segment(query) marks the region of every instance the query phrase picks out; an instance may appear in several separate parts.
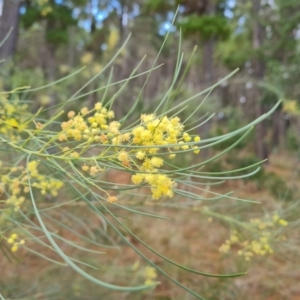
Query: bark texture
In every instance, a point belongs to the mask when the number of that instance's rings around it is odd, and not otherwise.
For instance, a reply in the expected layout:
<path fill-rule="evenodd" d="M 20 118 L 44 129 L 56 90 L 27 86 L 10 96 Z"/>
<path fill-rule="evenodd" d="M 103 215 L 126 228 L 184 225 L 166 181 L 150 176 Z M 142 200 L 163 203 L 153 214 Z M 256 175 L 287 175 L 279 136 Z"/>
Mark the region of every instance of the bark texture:
<path fill-rule="evenodd" d="M 18 35 L 19 17 L 20 19 L 19 13 L 21 2 L 20 0 L 4 0 L 3 2 L 2 13 L 0 17 L 0 44 L 6 37 L 5 41 L 0 48 L 0 59 L 7 59 L 14 54 L 17 44 Z M 6 35 L 10 32 L 9 36 Z"/>

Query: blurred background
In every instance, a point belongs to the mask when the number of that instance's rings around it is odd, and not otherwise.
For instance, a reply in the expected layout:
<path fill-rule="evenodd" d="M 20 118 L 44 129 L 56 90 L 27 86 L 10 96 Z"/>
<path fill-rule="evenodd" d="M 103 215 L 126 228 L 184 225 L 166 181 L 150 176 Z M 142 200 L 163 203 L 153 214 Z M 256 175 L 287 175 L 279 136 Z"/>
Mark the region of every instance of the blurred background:
<path fill-rule="evenodd" d="M 273 114 L 254 128 L 251 134 L 230 152 L 205 167 L 207 172 L 220 172 L 242 168 L 266 159 L 260 172 L 249 178 L 227 182 L 211 189 L 220 194 L 234 189 L 236 197 L 263 202 L 257 205 L 225 199 L 209 204 L 206 212 L 170 205 L 164 202 L 148 209 L 165 214 L 176 221 L 167 224 L 135 216 L 133 228 L 155 248 L 174 260 L 199 270 L 214 273 L 229 273 L 248 270 L 248 275 L 234 279 L 217 279 L 198 276 L 165 266 L 162 260 L 150 256 L 155 262 L 165 267 L 176 278 L 209 299 L 300 299 L 299 272 L 299 208 L 300 151 L 300 0 L 23 0 L 0 0 L 0 41 L 5 41 L 0 49 L 1 69 L 0 87 L 6 91 L 23 86 L 39 87 L 69 75 L 83 67 L 87 67 L 66 81 L 36 92 L 33 97 L 32 112 L 42 106 L 47 108 L 65 101 L 91 78 L 103 70 L 131 34 L 130 39 L 113 62 L 113 70 L 109 67 L 84 89 L 87 96 L 70 105 L 70 109 L 94 104 L 102 98 L 103 90 L 88 93 L 106 84 L 127 79 L 146 54 L 145 60 L 138 69 L 138 74 L 150 70 L 168 32 L 170 33 L 155 65 L 160 67 L 154 70 L 147 83 L 140 102 L 131 118 L 136 119 L 143 113 L 151 113 L 171 85 L 176 67 L 179 45 L 184 53 L 182 70 L 190 64 L 188 73 L 180 86 L 172 96 L 178 103 L 208 88 L 238 68 L 236 74 L 216 87 L 209 95 L 199 111 L 198 119 L 207 113 L 215 113 L 212 118 L 196 131 L 203 138 L 215 137 L 240 128 L 268 111 L 281 99 L 281 103 Z M 140 294 L 116 294 L 95 287 L 70 271 L 50 264 L 42 259 L 24 252 L 19 263 L 10 264 L 3 256 L 0 263 L 0 285 L 7 299 L 192 299 L 194 298 L 159 274 L 160 285 L 154 290 Z M 232 232 L 234 220 L 249 223 L 252 218 L 262 219 L 276 212 L 290 223 L 275 234 L 274 253 L 267 258 L 263 255 L 245 261 L 233 252 L 223 254 L 219 249 Z M 131 80 L 116 101 L 114 108 L 117 118 L 127 113 L 143 86 L 146 76 L 140 76 Z M 105 276 L 110 280 L 119 275 L 116 266 L 121 266 L 129 278 L 138 259 L 126 248 L 122 255 L 113 255 L 113 268 Z M 229 141 L 209 149 L 203 149 L 196 160 L 205 159 L 227 148 L 233 141 Z M 196 102 L 181 113 L 181 119 L 187 118 L 198 107 Z M 120 87 L 117 83 L 106 91 L 111 98 Z M 195 158 L 187 155 L 187 163 L 193 163 Z M 128 178 L 120 176 L 119 180 L 126 182 Z M 108 265 L 102 267 L 107 271 Z"/>

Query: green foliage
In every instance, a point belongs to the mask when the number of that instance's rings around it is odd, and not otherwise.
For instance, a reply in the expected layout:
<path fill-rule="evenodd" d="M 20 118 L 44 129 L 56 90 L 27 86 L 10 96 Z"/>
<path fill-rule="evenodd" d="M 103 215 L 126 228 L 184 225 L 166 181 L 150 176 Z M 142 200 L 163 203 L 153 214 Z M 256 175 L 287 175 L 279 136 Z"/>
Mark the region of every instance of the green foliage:
<path fill-rule="evenodd" d="M 262 190 L 268 190 L 275 199 L 279 200 L 292 201 L 294 198 L 294 191 L 288 186 L 286 181 L 280 176 L 272 172 L 267 172 L 262 166 L 260 170 L 255 174 L 250 177 L 244 179 L 246 182 L 249 181 L 255 182 L 258 188 Z M 251 165 L 259 163 L 259 159 L 255 156 L 237 157 L 233 157 L 231 156 L 227 158 L 227 163 L 232 167 L 230 168 L 239 169 L 244 168 Z"/>
<path fill-rule="evenodd" d="M 264 92 L 262 96 L 261 102 L 264 106 L 265 105 L 271 106 L 275 104 L 273 103 L 277 103 L 279 99 L 278 100 L 278 95 L 273 92 L 268 90 L 264 90 Z M 280 110 L 283 107 L 279 107 Z"/>
<path fill-rule="evenodd" d="M 228 39 L 231 33 L 231 30 L 227 20 L 225 17 L 209 15 L 205 15 L 201 16 L 194 14 L 185 17 L 180 23 L 184 34 L 188 35 L 193 34 L 191 35 L 198 34 L 202 40 L 207 40 L 211 38 L 219 39 L 220 40 L 224 40 Z"/>
<path fill-rule="evenodd" d="M 293 130 L 289 129 L 287 133 L 287 146 L 289 150 L 298 152 L 300 149 L 300 145 L 299 134 L 296 134 Z"/>
<path fill-rule="evenodd" d="M 33 24 L 41 19 L 41 11 L 35 6 L 31 6 L 26 8 L 26 12 L 23 14 L 22 14 L 20 18 L 21 24 L 25 29 L 27 29 L 33 25 Z"/>
<path fill-rule="evenodd" d="M 77 20 L 72 17 L 72 9 L 65 5 L 53 4 L 49 7 L 49 11 L 45 14 L 42 7 L 35 5 L 30 5 L 26 7 L 25 13 L 21 15 L 21 23 L 25 28 L 29 28 L 34 24 L 42 21 L 46 22 L 46 30 L 45 37 L 48 42 L 52 44 L 65 44 L 68 40 L 69 36 L 67 28 L 77 24 Z"/>
<path fill-rule="evenodd" d="M 275 197 L 275 199 L 287 201 L 292 201 L 294 198 L 294 191 L 289 187 L 288 186 L 286 182 L 283 178 L 279 176 L 274 173 L 266 173 L 261 180 L 262 180 L 261 185 L 262 188 L 265 188 L 269 190 L 271 194 Z"/>
<path fill-rule="evenodd" d="M 238 169 L 242 169 L 247 167 L 248 166 L 254 165 L 260 163 L 260 160 L 255 156 L 244 156 L 240 157 L 234 156 L 229 156 L 226 161 L 232 167 L 230 168 Z M 260 169 L 260 170 L 250 177 L 248 177 L 243 180 L 248 181 L 256 181 L 258 182 L 262 180 L 265 173 L 263 166 Z M 249 173 L 254 170 L 252 169 L 247 172 Z"/>
<path fill-rule="evenodd" d="M 234 34 L 229 37 L 226 41 L 220 42 L 217 46 L 216 57 L 224 63 L 226 67 L 230 69 L 243 68 L 246 62 L 251 56 L 252 50 L 250 41 L 248 36 L 244 34 Z"/>
<path fill-rule="evenodd" d="M 172 0 L 147 0 L 147 1 L 144 5 L 144 12 L 151 13 L 151 14 L 156 13 L 165 13 L 168 11 L 173 9 L 175 5 L 174 4 Z"/>
<path fill-rule="evenodd" d="M 221 151 L 227 148 L 235 142 L 238 138 L 237 137 L 233 137 L 221 143 L 214 146 L 213 147 L 214 150 Z M 244 149 L 247 144 L 249 144 L 250 138 L 252 141 L 251 136 L 253 137 L 253 134 L 252 134 L 235 146 L 235 149 L 238 150 Z M 217 128 L 213 134 L 213 136 L 219 136 L 224 134 L 228 132 L 228 129 L 224 129 L 224 127 L 217 127 Z"/>
<path fill-rule="evenodd" d="M 238 116 L 239 112 L 238 110 L 233 108 L 233 109 L 229 108 L 228 110 L 224 109 L 226 116 L 226 120 L 224 121 L 220 121 L 220 122 L 217 126 L 212 132 L 212 136 L 219 136 L 236 130 L 243 124 L 240 119 L 242 119 Z M 251 132 L 248 136 L 235 146 L 235 150 L 239 150 L 244 149 L 252 143 L 254 142 L 254 132 Z M 221 151 L 227 148 L 231 145 L 238 139 L 237 137 L 233 137 L 221 143 L 214 146 L 213 149 L 219 151 Z"/>
<path fill-rule="evenodd" d="M 209 172 L 216 173 L 220 172 L 224 172 L 224 170 L 228 170 L 228 166 L 225 165 L 224 160 L 217 160 L 215 161 L 214 161 L 205 167 L 205 170 Z"/>

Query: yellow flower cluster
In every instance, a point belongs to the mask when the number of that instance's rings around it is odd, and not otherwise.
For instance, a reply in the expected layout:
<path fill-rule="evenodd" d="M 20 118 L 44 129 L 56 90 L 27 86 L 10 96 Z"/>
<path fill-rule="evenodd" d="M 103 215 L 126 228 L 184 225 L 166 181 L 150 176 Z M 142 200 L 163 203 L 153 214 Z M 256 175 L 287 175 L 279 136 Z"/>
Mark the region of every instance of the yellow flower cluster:
<path fill-rule="evenodd" d="M 156 281 L 154 281 L 157 277 L 157 273 L 155 268 L 148 266 L 146 266 L 143 273 L 143 278 L 144 276 L 145 280 L 144 284 L 149 285 L 153 284 Z"/>
<path fill-rule="evenodd" d="M 18 211 L 21 207 L 25 200 L 25 197 L 21 196 L 22 197 L 18 197 L 14 195 L 12 195 L 6 200 L 6 204 L 8 205 L 12 205 L 14 207 L 14 211 Z"/>
<path fill-rule="evenodd" d="M 132 175 L 132 182 L 137 185 L 144 184 L 149 184 L 154 199 L 158 199 L 164 196 L 172 197 L 174 183 L 172 179 L 160 171 L 164 164 L 163 158 L 159 156 L 159 152 L 160 148 L 154 146 L 163 146 L 168 149 L 170 158 L 175 158 L 177 150 L 187 150 L 192 151 L 197 154 L 200 150 L 198 146 L 194 145 L 187 145 L 188 142 L 200 142 L 200 136 L 191 137 L 188 133 L 183 131 L 184 127 L 181 123 L 179 117 L 168 118 L 167 116 L 157 117 L 153 114 L 141 114 L 141 123 L 130 131 L 124 132 L 120 131 L 120 123 L 116 121 L 107 122 L 114 117 L 114 112 L 103 107 L 101 103 L 97 103 L 93 110 L 89 111 L 88 108 L 84 108 L 77 114 L 72 110 L 68 114 L 69 121 L 61 123 L 62 131 L 58 134 L 58 140 L 62 142 L 72 139 L 79 141 L 83 140 L 88 143 L 110 144 L 117 145 L 121 148 L 125 143 L 131 146 L 130 150 L 124 149 L 116 150 L 109 158 L 120 163 L 125 167 L 133 171 L 137 169 L 139 173 Z M 96 165 L 89 165 L 85 164 L 81 167 L 84 172 L 88 172 L 92 176 L 103 170 Z M 72 152 L 71 155 L 75 158 L 79 157 L 79 152 Z M 109 196 L 109 202 L 114 202 Z M 62 151 L 70 149 L 65 147 Z"/>
<path fill-rule="evenodd" d="M 136 261 L 131 268 L 133 272 L 139 271 L 139 275 L 140 275 L 143 277 L 145 286 L 146 285 L 150 285 L 154 283 L 156 282 L 154 281 L 157 277 L 157 273 L 156 269 L 150 266 L 147 266 L 143 268 L 139 268 L 141 267 L 141 265 L 139 261 Z"/>
<path fill-rule="evenodd" d="M 83 65 L 90 64 L 93 60 L 93 54 L 90 52 L 86 52 L 81 58 L 81 62 Z"/>
<path fill-rule="evenodd" d="M 46 106 L 50 104 L 51 102 L 51 97 L 47 95 L 43 95 L 39 97 L 39 102 L 42 106 Z"/>
<path fill-rule="evenodd" d="M 116 46 L 118 43 L 120 38 L 119 33 L 117 29 L 113 27 L 110 31 L 107 42 L 107 49 L 108 51 L 112 51 Z"/>
<path fill-rule="evenodd" d="M 184 126 L 180 123 L 180 118 L 176 117 L 170 118 L 170 119 L 166 116 L 159 118 L 152 114 L 142 114 L 141 117 L 141 125 L 137 127 L 132 130 L 133 137 L 132 144 L 137 145 L 147 146 L 151 146 L 151 148 L 145 148 L 144 152 L 137 152 L 137 158 L 143 160 L 147 154 L 156 154 L 159 149 L 152 146 L 158 145 L 160 146 L 172 144 L 178 144 L 178 146 L 174 146 L 173 149 L 178 150 L 180 147 L 183 151 L 192 148 L 184 143 L 188 142 L 192 142 L 192 138 L 189 134 L 183 131 Z M 195 153 L 199 153 L 199 147 L 195 146 L 191 146 L 193 147 Z M 194 139 L 195 143 L 201 140 L 197 135 Z M 174 154 L 170 157 L 175 157 Z"/>
<path fill-rule="evenodd" d="M 107 201 L 111 203 L 113 203 L 117 201 L 119 199 L 115 196 L 108 196 Z"/>
<path fill-rule="evenodd" d="M 66 64 L 63 64 L 59 66 L 59 70 L 61 74 L 66 74 L 70 71 L 70 67 Z"/>
<path fill-rule="evenodd" d="M 68 112 L 69 121 L 61 123 L 62 132 L 59 133 L 58 138 L 59 141 L 65 141 L 68 139 L 73 139 L 79 141 L 83 140 L 87 140 L 90 142 L 96 142 L 104 144 L 108 144 L 110 142 L 113 144 L 117 144 L 123 141 L 128 139 L 128 135 L 120 135 L 119 128 L 121 123 L 114 121 L 109 123 L 108 120 L 114 118 L 114 112 L 103 107 L 101 103 L 96 103 L 94 110 L 90 111 L 85 107 L 77 114 L 73 111 Z M 91 115 L 92 111 L 94 113 Z"/>
<path fill-rule="evenodd" d="M 18 237 L 16 233 L 14 233 L 7 239 L 7 243 L 12 245 L 11 250 L 12 252 L 16 252 L 18 249 L 20 245 L 24 245 L 25 243 L 26 242 L 22 239 L 17 242 Z"/>
<path fill-rule="evenodd" d="M 97 74 L 103 69 L 102 65 L 98 63 L 92 63 L 94 64 L 90 64 L 89 63 L 88 68 L 86 68 L 82 73 L 83 77 L 87 79 L 88 78 Z"/>
<path fill-rule="evenodd" d="M 102 171 L 104 170 L 102 169 L 97 166 L 89 166 L 85 164 L 82 166 L 82 170 L 85 172 L 89 172 L 90 175 L 93 176 L 97 174 Z"/>
<path fill-rule="evenodd" d="M 87 66 L 87 67 L 82 73 L 84 78 L 89 78 L 99 73 L 102 69 L 103 68 L 101 64 L 97 63 L 95 59 L 94 61 L 94 57 L 92 53 L 90 52 L 86 52 L 81 58 L 81 64 Z M 61 72 L 63 73 L 62 70 Z"/>
<path fill-rule="evenodd" d="M 24 194 L 28 193 L 30 190 L 28 183 L 28 176 L 27 172 L 21 164 L 20 166 L 8 167 L 3 166 L 2 169 L 7 171 L 5 175 L 1 175 L 0 190 L 0 198 L 4 193 L 5 190 L 7 195 L 5 202 L 7 206 L 13 206 L 14 211 L 18 211 L 21 207 L 25 200 Z M 30 161 L 27 166 L 30 178 L 32 181 L 32 187 L 34 187 L 41 191 L 41 194 L 46 195 L 44 194 L 49 193 L 53 196 L 56 196 L 59 189 L 63 186 L 63 182 L 44 175 L 40 174 L 37 168 L 39 163 L 36 161 Z M 2 162 L 0 160 L 0 166 L 2 166 Z"/>
<path fill-rule="evenodd" d="M 27 167 L 30 177 L 35 180 L 32 184 L 32 187 L 34 187 L 40 190 L 42 195 L 46 195 L 44 194 L 49 193 L 53 196 L 57 196 L 58 194 L 58 190 L 63 187 L 63 182 L 56 179 L 50 178 L 47 176 L 43 175 L 39 173 L 38 168 L 39 162 L 37 161 L 32 161 L 28 163 Z M 24 182 L 28 180 L 28 176 L 26 175 L 20 180 Z M 26 170 L 23 172 L 27 174 Z"/>
<path fill-rule="evenodd" d="M 53 10 L 51 6 L 47 6 L 43 8 L 41 12 L 42 16 L 46 17 L 44 16 L 46 16 L 53 11 Z"/>
<path fill-rule="evenodd" d="M 163 196 L 173 197 L 173 193 L 172 188 L 174 184 L 174 183 L 167 175 L 163 174 L 162 174 L 141 173 L 133 175 L 132 176 L 132 182 L 135 184 L 141 184 L 144 182 L 150 185 L 153 199 L 158 199 Z"/>
<path fill-rule="evenodd" d="M 293 115 L 294 113 L 295 115 L 299 114 L 300 110 L 299 108 L 296 100 L 286 100 L 285 102 L 284 100 L 283 111 L 285 112 Z"/>
<path fill-rule="evenodd" d="M 21 104 L 16 100 L 12 101 L 8 100 L 5 95 L 0 95 L 0 134 L 4 134 L 7 137 L 14 141 L 20 140 L 20 136 L 19 133 L 23 131 L 27 127 L 25 123 L 25 119 L 27 108 L 27 104 Z"/>
<path fill-rule="evenodd" d="M 181 148 L 183 150 L 193 149 L 195 153 L 199 153 L 200 149 L 196 146 L 191 146 L 185 144 L 193 140 L 189 134 L 183 131 L 183 127 L 178 117 L 170 118 L 166 116 L 159 118 L 152 114 L 143 114 L 141 117 L 141 124 L 132 130 L 132 145 L 146 146 L 143 150 L 136 151 L 136 157 L 141 165 L 137 166 L 142 173 L 132 175 L 132 182 L 135 184 L 139 184 L 146 183 L 150 185 L 153 199 L 158 199 L 163 196 L 173 197 L 172 187 L 174 186 L 174 182 L 165 174 L 159 174 L 158 169 L 162 167 L 165 161 L 160 157 L 152 155 L 158 154 L 159 148 L 154 147 L 173 144 L 174 146 L 168 148 L 171 153 L 169 158 L 174 158 L 176 154 L 171 152 L 171 149 L 177 150 Z M 193 141 L 197 142 L 200 141 L 200 137 L 196 136 Z M 147 148 L 149 145 L 152 148 Z"/>
<path fill-rule="evenodd" d="M 239 249 L 237 255 L 244 256 L 246 261 L 249 261 L 253 256 L 258 255 L 263 256 L 268 254 L 272 254 L 274 251 L 271 246 L 271 242 L 273 242 L 275 238 L 271 238 L 271 234 L 270 230 L 276 226 L 287 226 L 288 222 L 280 217 L 276 212 L 271 218 L 269 216 L 268 220 L 264 221 L 257 218 L 250 220 L 249 231 L 253 231 L 256 237 L 255 239 L 249 241 L 244 239 L 242 235 L 239 235 L 237 231 L 235 230 L 231 232 L 230 237 L 218 250 L 223 253 L 228 253 L 232 248 L 232 246 L 237 246 Z"/>
<path fill-rule="evenodd" d="M 51 12 L 52 12 L 52 8 L 49 3 L 49 0 L 36 0 L 36 2 L 39 7 L 41 11 L 41 15 L 44 17 Z"/>

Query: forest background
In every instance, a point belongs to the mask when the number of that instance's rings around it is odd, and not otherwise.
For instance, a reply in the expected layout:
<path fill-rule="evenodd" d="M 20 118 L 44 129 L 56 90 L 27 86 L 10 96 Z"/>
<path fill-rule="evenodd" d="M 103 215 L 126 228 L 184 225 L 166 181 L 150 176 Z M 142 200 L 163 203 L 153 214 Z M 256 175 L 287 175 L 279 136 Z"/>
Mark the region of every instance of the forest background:
<path fill-rule="evenodd" d="M 164 214 L 173 219 L 173 223 L 163 224 L 146 220 L 139 215 L 132 217 L 133 230 L 168 257 L 197 269 L 205 269 L 212 273 L 231 273 L 248 270 L 247 275 L 233 279 L 204 278 L 168 268 L 175 278 L 198 290 L 206 299 L 300 299 L 299 274 L 296 269 L 300 264 L 297 248 L 299 244 L 299 188 L 300 166 L 299 156 L 300 138 L 300 4 L 297 0 L 47 0 L 1 0 L 0 5 L 0 41 L 5 41 L 0 49 L 1 69 L 1 89 L 10 90 L 24 86 L 37 87 L 46 85 L 72 73 L 84 66 L 83 70 L 66 81 L 35 92 L 31 109 L 33 113 L 43 105 L 51 117 L 51 107 L 67 100 L 77 89 L 102 70 L 130 35 L 130 39 L 113 63 L 113 74 L 108 69 L 83 90 L 88 94 L 80 103 L 70 105 L 70 110 L 76 110 L 79 105 L 94 105 L 103 95 L 103 91 L 88 93 L 107 83 L 111 75 L 115 82 L 128 78 L 141 59 L 146 55 L 145 61 L 139 68 L 140 73 L 150 70 L 168 31 L 170 34 L 155 65 L 161 66 L 154 70 L 145 87 L 140 103 L 135 107 L 133 119 L 154 110 L 172 82 L 177 63 L 179 43 L 185 55 L 182 62 L 184 68 L 189 65 L 189 70 L 179 88 L 172 95 L 175 103 L 207 89 L 238 68 L 238 72 L 228 79 L 223 81 L 209 93 L 199 112 L 200 116 L 215 113 L 195 132 L 202 138 L 214 137 L 238 129 L 267 112 L 281 100 L 282 102 L 270 116 L 255 126 L 250 135 L 231 151 L 205 167 L 205 172 L 223 172 L 233 169 L 239 169 L 263 161 L 261 170 L 252 177 L 230 181 L 213 188 L 214 192 L 223 193 L 229 189 L 234 190 L 236 197 L 260 201 L 260 205 L 223 200 L 201 204 L 199 208 L 158 202 L 148 208 Z M 65 268 L 56 266 L 22 249 L 18 262 L 11 263 L 1 256 L 0 292 L 9 299 L 193 299 L 186 292 L 156 273 L 161 284 L 148 292 L 129 294 L 116 294 L 92 285 Z M 258 255 L 248 260 L 240 257 L 234 246 L 226 250 L 226 240 L 233 240 L 236 235 L 250 235 L 249 242 L 260 236 L 254 229 L 255 219 L 264 224 L 269 217 L 279 216 L 289 223 L 274 233 L 274 253 Z M 104 275 L 110 280 L 118 274 L 117 265 L 130 277 L 143 264 L 126 248 L 122 255 L 111 254 L 113 264 L 111 268 L 103 264 Z M 118 119 L 128 112 L 145 81 L 142 75 L 131 80 L 115 101 L 114 110 Z M 185 163 L 192 164 L 196 160 L 204 160 L 227 148 L 230 142 L 202 150 L 197 158 L 187 155 Z M 109 178 L 122 183 L 131 179 L 114 171 Z M 195 110 L 196 104 L 187 107 L 180 118 L 188 118 Z M 247 233 L 235 228 L 236 220 L 246 223 L 240 227 Z M 150 255 L 151 259 L 167 268 L 163 261 Z M 107 92 L 112 97 L 117 90 L 113 85 Z"/>

